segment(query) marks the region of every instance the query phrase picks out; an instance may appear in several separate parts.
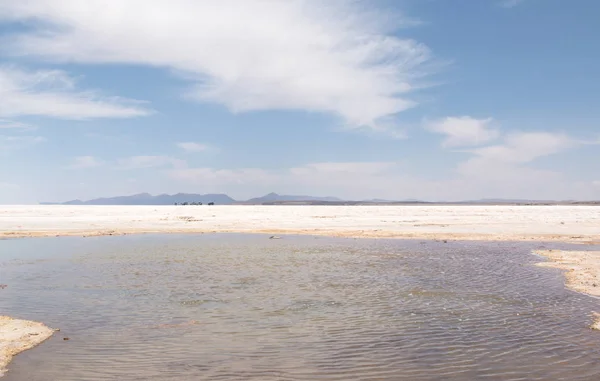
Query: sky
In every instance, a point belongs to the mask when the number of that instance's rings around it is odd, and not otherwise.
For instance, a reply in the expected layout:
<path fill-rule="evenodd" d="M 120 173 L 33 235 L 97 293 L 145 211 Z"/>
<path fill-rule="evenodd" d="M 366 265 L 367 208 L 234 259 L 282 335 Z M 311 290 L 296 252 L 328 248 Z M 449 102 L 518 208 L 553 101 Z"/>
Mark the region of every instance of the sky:
<path fill-rule="evenodd" d="M 489 198 L 561 200 L 600 200 L 600 2 L 593 0 L 222 0 L 0 0 L 0 204 L 26 204 L 146 193 L 224 193 L 241 200 L 270 193 L 337 197 L 356 200 L 370 199 L 450 201 Z"/>

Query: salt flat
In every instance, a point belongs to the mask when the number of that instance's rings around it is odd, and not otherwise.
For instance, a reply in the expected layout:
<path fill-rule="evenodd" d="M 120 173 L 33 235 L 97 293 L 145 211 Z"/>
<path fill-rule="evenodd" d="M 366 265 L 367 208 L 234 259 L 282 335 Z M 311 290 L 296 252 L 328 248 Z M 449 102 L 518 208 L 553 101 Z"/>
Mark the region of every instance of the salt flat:
<path fill-rule="evenodd" d="M 15 238 L 72 235 L 103 235 L 149 233 L 193 233 L 226 232 L 288 234 L 303 234 L 357 237 L 413 238 L 447 240 L 486 240 L 557 241 L 587 243 L 600 243 L 600 206 L 446 206 L 438 205 L 416 206 L 72 206 L 52 205 L 48 206 L 0 206 L 0 238 Z M 569 287 L 596 296 L 600 274 L 598 252 L 582 252 L 540 253 L 555 262 L 554 266 L 567 270 Z M 49 336 L 52 331 L 37 323 L 4 319 L 14 325 L 10 330 L 0 329 L 0 340 L 5 348 L 13 348 L 12 352 L 0 353 L 0 374 L 12 355 L 36 345 Z M 43 330 L 42 334 L 32 332 L 35 341 L 23 342 L 22 335 L 29 335 L 32 324 Z M 594 326 L 600 329 L 600 319 Z"/>
<path fill-rule="evenodd" d="M 282 234 L 307 234 L 358 237 L 385 237 L 435 239 L 495 240 L 536 240 L 582 242 L 600 242 L 600 206 L 449 206 L 437 205 L 415 206 L 68 206 L 59 205 L 37 206 L 0 206 L 0 237 L 20 237 L 70 235 L 105 235 L 109 234 L 230 232 Z"/>

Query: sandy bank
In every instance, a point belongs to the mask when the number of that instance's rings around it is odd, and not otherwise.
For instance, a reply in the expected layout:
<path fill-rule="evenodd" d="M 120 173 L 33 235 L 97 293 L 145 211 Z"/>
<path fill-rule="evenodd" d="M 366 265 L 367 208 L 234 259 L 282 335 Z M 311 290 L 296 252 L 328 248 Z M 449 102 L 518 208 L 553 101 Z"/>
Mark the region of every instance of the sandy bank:
<path fill-rule="evenodd" d="M 557 268 L 565 270 L 565 282 L 567 287 L 575 291 L 598 297 L 600 297 L 600 251 L 574 251 L 552 250 L 541 250 L 534 253 L 547 257 L 551 262 L 538 263 L 539 266 Z M 595 321 L 591 328 L 600 330 L 600 313 L 594 313 Z"/>
<path fill-rule="evenodd" d="M 41 323 L 23 320 L 19 320 L 4 316 L 0 316 L 0 377 L 5 373 L 7 364 L 11 361 L 12 357 L 19 353 L 32 348 L 49 338 L 55 331 Z"/>
<path fill-rule="evenodd" d="M 284 234 L 304 234 L 353 237 L 477 240 L 507 240 L 526 241 L 531 240 L 581 242 L 600 242 L 600 207 L 594 206 L 452 206 L 431 205 L 427 206 L 0 206 L 0 238 L 75 235 L 101 235 L 151 233 L 200 233 L 223 232 Z"/>

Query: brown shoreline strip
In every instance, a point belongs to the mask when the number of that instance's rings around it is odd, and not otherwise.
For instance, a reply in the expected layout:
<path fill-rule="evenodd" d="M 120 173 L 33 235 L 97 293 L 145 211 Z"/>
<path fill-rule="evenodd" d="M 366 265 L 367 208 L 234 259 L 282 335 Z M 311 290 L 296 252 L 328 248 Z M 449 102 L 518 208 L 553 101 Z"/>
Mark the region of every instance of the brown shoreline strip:
<path fill-rule="evenodd" d="M 347 238 L 396 239 L 409 239 L 471 241 L 506 241 L 525 242 L 529 241 L 574 243 L 583 244 L 600 244 L 600 235 L 527 234 L 506 233 L 502 234 L 475 233 L 429 232 L 409 232 L 387 231 L 379 229 L 369 230 L 304 229 L 246 229 L 242 228 L 236 229 L 196 229 L 192 228 L 184 229 L 177 228 L 167 229 L 138 229 L 119 228 L 111 230 L 68 230 L 40 231 L 22 231 L 0 232 L 0 239 L 33 238 L 58 237 L 67 237 L 71 236 L 82 237 L 114 236 L 136 234 L 194 234 L 229 233 L 252 234 L 287 235 L 308 235 Z"/>

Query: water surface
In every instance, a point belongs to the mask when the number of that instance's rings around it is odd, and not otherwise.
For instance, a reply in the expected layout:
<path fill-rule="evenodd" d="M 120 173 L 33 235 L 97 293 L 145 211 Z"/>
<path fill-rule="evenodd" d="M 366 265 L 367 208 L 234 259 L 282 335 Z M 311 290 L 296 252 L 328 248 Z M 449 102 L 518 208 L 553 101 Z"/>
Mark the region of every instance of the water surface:
<path fill-rule="evenodd" d="M 21 354 L 10 365 L 5 381 L 78 380 L 533 380 L 600 380 L 600 333 L 589 330 L 591 310 L 600 310 L 598 300 L 564 289 L 561 271 L 536 267 L 531 264 L 541 260 L 528 253 L 542 244 L 480 243 L 338 239 L 287 236 L 280 240 L 269 240 L 267 235 L 172 235 L 14 240 L 0 241 L 0 282 L 9 286 L 0 292 L 0 313 L 43 322 L 62 330 L 42 346 Z"/>

